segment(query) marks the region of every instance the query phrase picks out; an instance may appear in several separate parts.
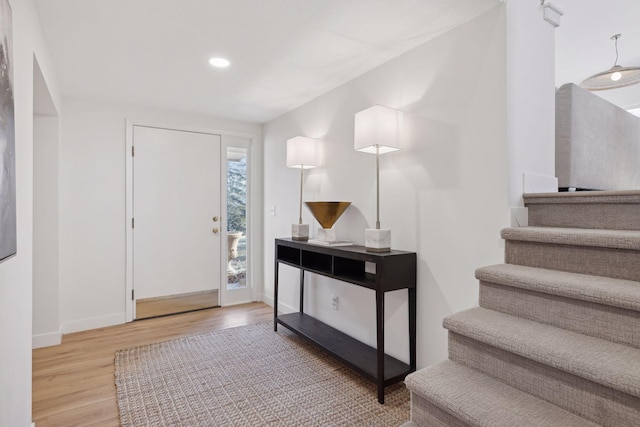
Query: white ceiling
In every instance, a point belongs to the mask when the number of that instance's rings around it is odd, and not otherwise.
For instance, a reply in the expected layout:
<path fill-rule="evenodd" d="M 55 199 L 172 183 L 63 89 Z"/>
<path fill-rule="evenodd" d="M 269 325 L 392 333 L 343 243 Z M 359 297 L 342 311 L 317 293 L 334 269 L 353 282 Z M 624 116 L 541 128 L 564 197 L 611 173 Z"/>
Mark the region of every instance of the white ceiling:
<path fill-rule="evenodd" d="M 371 69 L 496 6 L 500 0 L 36 0 L 42 27 L 50 49 L 62 93 L 67 96 L 117 101 L 166 109 L 201 113 L 234 119 L 263 123 L 297 107 Z M 211 56 L 224 56 L 232 62 L 228 69 L 214 69 L 206 63 Z"/>
<path fill-rule="evenodd" d="M 616 34 L 623 34 L 618 43 L 619 57 L 618 64 L 624 66 L 640 66 L 640 0 L 550 0 L 564 12 L 561 24 L 556 31 L 556 87 L 568 82 L 580 83 L 586 78 L 599 72 L 607 70 L 613 66 L 615 59 L 615 44 L 609 38 Z M 594 92 L 617 105 L 627 108 L 640 107 L 640 84 L 624 88 Z"/>

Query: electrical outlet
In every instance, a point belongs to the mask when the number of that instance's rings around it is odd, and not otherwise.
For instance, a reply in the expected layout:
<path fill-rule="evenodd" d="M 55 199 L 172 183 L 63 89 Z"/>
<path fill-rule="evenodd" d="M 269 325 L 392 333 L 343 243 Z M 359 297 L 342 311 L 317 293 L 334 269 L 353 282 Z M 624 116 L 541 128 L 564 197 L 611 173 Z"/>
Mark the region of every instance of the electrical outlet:
<path fill-rule="evenodd" d="M 332 309 L 337 311 L 338 310 L 339 300 L 338 296 L 336 295 L 332 295 L 331 300 L 331 307 Z"/>

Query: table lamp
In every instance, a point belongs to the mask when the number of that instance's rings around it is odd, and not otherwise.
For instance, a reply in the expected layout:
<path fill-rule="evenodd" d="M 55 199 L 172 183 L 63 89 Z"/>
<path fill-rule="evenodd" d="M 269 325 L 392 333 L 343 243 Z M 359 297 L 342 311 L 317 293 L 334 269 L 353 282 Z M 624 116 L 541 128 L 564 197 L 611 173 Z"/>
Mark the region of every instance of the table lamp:
<path fill-rule="evenodd" d="M 299 215 L 299 222 L 296 224 L 292 224 L 292 240 L 308 241 L 309 236 L 309 224 L 302 224 L 302 208 L 303 186 L 303 174 L 305 169 L 309 169 L 320 166 L 320 140 L 299 136 L 288 140 L 287 139 L 286 162 L 287 167 L 300 169 L 300 192 Z"/>
<path fill-rule="evenodd" d="M 400 135 L 402 124 L 402 111 L 379 105 L 376 105 L 355 114 L 354 139 L 354 149 L 358 151 L 375 154 L 376 162 L 376 229 L 365 229 L 365 246 L 367 251 L 374 252 L 389 252 L 391 244 L 391 229 L 380 229 L 380 219 L 379 208 L 380 204 L 379 177 L 379 156 L 400 149 Z"/>

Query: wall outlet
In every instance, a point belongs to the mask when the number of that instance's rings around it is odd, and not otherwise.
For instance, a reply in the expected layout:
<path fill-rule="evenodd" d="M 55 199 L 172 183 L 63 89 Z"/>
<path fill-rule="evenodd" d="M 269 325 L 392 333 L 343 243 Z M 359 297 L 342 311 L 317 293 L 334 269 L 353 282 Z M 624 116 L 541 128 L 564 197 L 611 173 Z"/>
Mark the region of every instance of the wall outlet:
<path fill-rule="evenodd" d="M 336 295 L 332 295 L 331 300 L 331 307 L 332 309 L 337 311 L 338 310 L 339 300 L 338 296 Z"/>

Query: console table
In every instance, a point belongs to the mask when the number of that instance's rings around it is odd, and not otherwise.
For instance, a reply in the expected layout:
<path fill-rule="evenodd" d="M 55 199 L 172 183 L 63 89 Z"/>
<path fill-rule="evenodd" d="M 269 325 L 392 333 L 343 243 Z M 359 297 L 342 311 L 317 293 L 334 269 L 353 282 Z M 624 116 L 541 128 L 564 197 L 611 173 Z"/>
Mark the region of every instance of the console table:
<path fill-rule="evenodd" d="M 416 371 L 416 253 L 394 250 L 384 253 L 371 253 L 361 246 L 331 247 L 320 246 L 290 239 L 275 239 L 274 323 L 275 332 L 279 323 L 328 352 L 354 370 L 377 384 L 379 403 L 384 403 L 384 391 L 385 387 L 401 381 L 410 373 Z M 371 347 L 304 313 L 303 304 L 305 271 L 343 281 L 375 291 L 376 307 L 376 326 L 377 348 Z M 410 363 L 406 364 L 384 353 L 384 292 L 408 289 L 408 327 Z M 278 280 L 280 263 L 300 269 L 300 293 L 299 312 L 287 314 L 278 315 Z"/>

